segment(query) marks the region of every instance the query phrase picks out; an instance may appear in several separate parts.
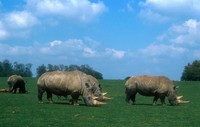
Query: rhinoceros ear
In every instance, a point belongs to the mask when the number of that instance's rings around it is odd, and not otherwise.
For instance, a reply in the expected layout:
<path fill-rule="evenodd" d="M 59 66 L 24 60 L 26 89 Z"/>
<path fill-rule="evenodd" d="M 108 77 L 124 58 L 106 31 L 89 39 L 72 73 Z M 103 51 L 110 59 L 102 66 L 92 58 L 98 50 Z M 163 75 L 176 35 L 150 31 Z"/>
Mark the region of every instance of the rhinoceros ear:
<path fill-rule="evenodd" d="M 90 88 L 91 87 L 89 83 L 85 83 L 86 88 Z"/>

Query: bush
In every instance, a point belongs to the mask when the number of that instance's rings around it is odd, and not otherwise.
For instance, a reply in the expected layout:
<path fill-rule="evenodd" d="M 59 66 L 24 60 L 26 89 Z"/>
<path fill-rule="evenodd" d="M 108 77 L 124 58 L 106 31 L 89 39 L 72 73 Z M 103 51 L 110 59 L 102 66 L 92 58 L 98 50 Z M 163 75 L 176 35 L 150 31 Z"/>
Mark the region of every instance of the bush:
<path fill-rule="evenodd" d="M 187 67 L 186 65 L 185 67 L 181 77 L 182 82 L 183 81 L 200 81 L 200 60 L 196 60 L 191 63 L 193 64 L 189 63 L 188 63 Z"/>

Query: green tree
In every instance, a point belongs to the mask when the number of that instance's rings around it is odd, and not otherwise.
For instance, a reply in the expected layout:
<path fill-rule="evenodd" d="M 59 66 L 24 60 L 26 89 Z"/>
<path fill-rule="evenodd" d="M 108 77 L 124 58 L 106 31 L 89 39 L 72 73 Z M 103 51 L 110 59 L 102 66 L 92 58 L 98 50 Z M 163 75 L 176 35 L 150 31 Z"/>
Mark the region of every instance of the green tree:
<path fill-rule="evenodd" d="M 37 77 L 41 76 L 42 74 L 46 72 L 57 71 L 73 71 L 78 70 L 83 72 L 89 75 L 91 75 L 98 79 L 103 79 L 103 75 L 100 72 L 96 71 L 88 65 L 82 65 L 80 66 L 76 65 L 72 65 L 66 66 L 62 64 L 58 65 L 54 65 L 48 64 L 47 68 L 44 64 L 40 66 L 37 69 Z"/>
<path fill-rule="evenodd" d="M 103 79 L 103 76 L 100 72 L 96 71 L 88 65 L 81 65 L 79 68 L 81 69 L 79 70 L 89 75 L 91 75 L 98 79 Z"/>
<path fill-rule="evenodd" d="M 37 68 L 37 77 L 40 77 L 43 73 L 47 72 L 47 67 L 43 64 Z"/>
<path fill-rule="evenodd" d="M 200 81 L 200 60 L 196 60 L 191 63 L 193 64 L 189 63 L 187 65 L 187 67 L 186 65 L 182 74 L 181 79 L 183 81 Z"/>
<path fill-rule="evenodd" d="M 32 64 L 28 63 L 29 64 L 24 64 L 16 62 L 14 62 L 13 67 L 13 74 L 21 75 L 23 77 L 32 77 L 32 73 L 31 70 Z"/>
<path fill-rule="evenodd" d="M 25 67 L 24 76 L 27 77 L 32 77 L 33 75 L 32 70 L 31 72 L 32 64 L 30 63 L 26 64 L 25 63 Z"/>
<path fill-rule="evenodd" d="M 1 76 L 7 77 L 13 74 L 13 69 L 12 62 L 11 64 L 9 60 L 5 60 L 1 63 L 1 67 L 0 67 L 2 71 L 1 74 Z"/>

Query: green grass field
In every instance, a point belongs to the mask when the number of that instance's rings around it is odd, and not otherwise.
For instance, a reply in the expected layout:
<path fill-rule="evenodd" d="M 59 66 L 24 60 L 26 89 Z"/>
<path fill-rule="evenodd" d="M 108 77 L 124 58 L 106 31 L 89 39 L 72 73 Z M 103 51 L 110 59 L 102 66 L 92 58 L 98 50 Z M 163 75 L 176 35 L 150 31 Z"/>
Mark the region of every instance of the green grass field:
<path fill-rule="evenodd" d="M 169 105 L 161 106 L 163 105 L 151 106 L 153 97 L 145 97 L 138 95 L 136 96 L 137 105 L 130 105 L 126 104 L 124 100 L 125 96 L 124 91 L 124 85 L 125 81 L 121 80 L 101 80 L 100 82 L 102 85 L 104 91 L 109 93 L 106 95 L 114 99 L 106 102 L 108 103 L 99 107 L 89 107 L 84 105 L 83 101 L 80 101 L 80 106 L 75 106 L 69 105 L 68 100 L 58 100 L 57 97 L 54 97 L 54 104 L 48 104 L 46 98 L 46 93 L 43 97 L 44 103 L 39 105 L 37 102 L 37 90 L 36 83 L 37 79 L 33 78 L 26 78 L 27 82 L 27 90 L 30 92 L 27 94 L 16 94 L 0 93 L 0 127 L 54 127 L 59 126 L 64 127 L 118 127 L 154 127 L 158 126 L 167 127 L 200 127 L 200 82 L 175 82 L 175 85 L 179 85 L 178 94 L 184 96 L 183 100 L 190 100 L 190 103 L 177 106 L 167 106 Z M 7 88 L 7 78 L 0 78 L 0 88 Z M 166 100 L 167 104 L 169 102 Z"/>

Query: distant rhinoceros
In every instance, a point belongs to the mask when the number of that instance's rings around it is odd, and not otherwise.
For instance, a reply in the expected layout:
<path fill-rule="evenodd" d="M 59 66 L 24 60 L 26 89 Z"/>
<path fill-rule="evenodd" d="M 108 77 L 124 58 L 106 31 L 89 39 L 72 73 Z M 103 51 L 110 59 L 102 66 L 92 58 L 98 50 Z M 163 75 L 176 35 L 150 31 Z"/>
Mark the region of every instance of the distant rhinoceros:
<path fill-rule="evenodd" d="M 183 101 L 179 99 L 183 96 L 177 97 L 175 90 L 175 87 L 172 81 L 168 78 L 164 76 L 151 76 L 143 75 L 141 76 L 135 76 L 128 79 L 125 84 L 126 102 L 129 103 L 130 103 L 130 99 L 133 103 L 133 104 L 135 103 L 135 99 L 136 93 L 138 93 L 144 96 L 154 96 L 153 103 L 153 105 L 156 105 L 158 99 L 160 98 L 162 104 L 165 104 L 165 97 L 168 97 L 168 102 L 169 100 L 170 105 L 176 105 L 180 103 L 187 103 L 190 101 Z"/>
<path fill-rule="evenodd" d="M 42 96 L 45 91 L 46 91 L 47 95 L 47 100 L 48 98 L 49 102 L 52 102 L 52 94 L 54 94 L 60 96 L 64 96 L 71 95 L 72 97 L 72 104 L 76 105 L 79 96 L 82 96 L 84 101 L 86 105 L 90 106 L 103 104 L 105 103 L 100 102 L 93 98 L 96 98 L 95 95 L 101 95 L 101 93 L 100 88 L 96 87 L 86 74 L 80 71 L 64 72 L 58 71 L 54 71 L 52 72 L 47 72 L 40 76 L 37 82 L 38 86 L 38 98 L 39 102 L 42 102 Z"/>
<path fill-rule="evenodd" d="M 24 80 L 21 76 L 17 75 L 13 75 L 9 77 L 7 81 L 9 89 L 8 91 L 14 93 L 16 93 L 17 89 L 18 87 L 19 89 L 19 93 L 26 93 L 25 85 L 25 81 Z"/>

